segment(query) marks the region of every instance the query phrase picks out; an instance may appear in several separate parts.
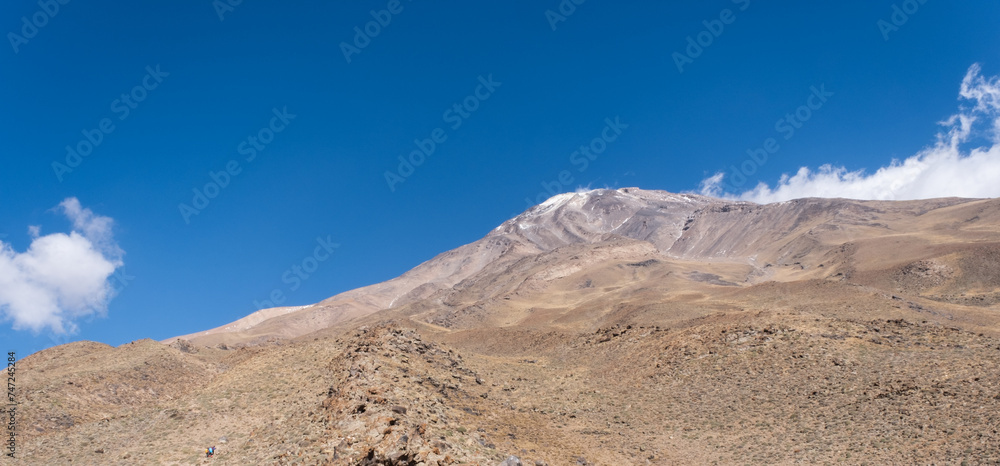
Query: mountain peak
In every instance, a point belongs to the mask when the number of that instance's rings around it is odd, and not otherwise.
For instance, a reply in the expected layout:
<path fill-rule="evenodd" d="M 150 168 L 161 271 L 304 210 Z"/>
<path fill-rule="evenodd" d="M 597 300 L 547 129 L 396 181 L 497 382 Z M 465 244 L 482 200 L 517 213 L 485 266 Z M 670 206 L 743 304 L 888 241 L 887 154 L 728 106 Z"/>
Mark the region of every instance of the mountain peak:
<path fill-rule="evenodd" d="M 642 240 L 649 240 L 662 249 L 668 248 L 680 235 L 684 221 L 705 206 L 723 201 L 699 195 L 674 193 L 629 187 L 616 189 L 597 189 L 557 194 L 498 226 L 491 232 L 490 236 L 514 235 L 536 246 L 541 250 L 547 250 L 573 243 L 598 241 L 607 234 L 616 234 Z"/>
<path fill-rule="evenodd" d="M 620 252 L 600 252 L 594 258 L 609 254 L 630 264 L 648 261 L 682 261 L 692 263 L 728 264 L 745 275 L 728 277 L 731 283 L 753 283 L 772 278 L 774 271 L 766 265 L 791 263 L 803 270 L 823 276 L 836 268 L 825 265 L 819 270 L 822 257 L 839 255 L 832 249 L 863 237 L 880 237 L 897 229 L 910 231 L 914 217 L 974 200 L 950 199 L 888 203 L 839 199 L 803 199 L 764 205 L 749 202 L 718 199 L 694 194 L 683 194 L 627 187 L 618 189 L 598 189 L 558 194 L 499 225 L 482 239 L 440 254 L 389 281 L 342 293 L 302 309 L 265 309 L 229 325 L 182 337 L 203 344 L 258 342 L 295 337 L 322 328 L 329 327 L 385 309 L 399 309 L 418 302 L 448 301 L 450 294 L 482 281 L 496 283 L 492 275 L 504 275 L 507 266 L 517 270 L 544 257 L 563 257 L 562 249 L 580 252 L 612 245 Z M 970 214 L 966 218 L 984 218 L 985 214 Z M 816 269 L 805 268 L 813 262 Z"/>

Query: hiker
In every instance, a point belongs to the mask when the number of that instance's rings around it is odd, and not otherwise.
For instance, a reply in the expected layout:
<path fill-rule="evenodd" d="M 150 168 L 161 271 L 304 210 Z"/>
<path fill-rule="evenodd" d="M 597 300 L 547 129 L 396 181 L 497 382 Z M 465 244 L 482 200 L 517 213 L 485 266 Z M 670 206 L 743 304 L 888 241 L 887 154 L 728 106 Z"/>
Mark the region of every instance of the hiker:
<path fill-rule="evenodd" d="M 210 446 L 212 447 L 207 448 L 205 452 L 206 453 L 206 457 L 213 457 L 215 452 L 215 446 Z"/>

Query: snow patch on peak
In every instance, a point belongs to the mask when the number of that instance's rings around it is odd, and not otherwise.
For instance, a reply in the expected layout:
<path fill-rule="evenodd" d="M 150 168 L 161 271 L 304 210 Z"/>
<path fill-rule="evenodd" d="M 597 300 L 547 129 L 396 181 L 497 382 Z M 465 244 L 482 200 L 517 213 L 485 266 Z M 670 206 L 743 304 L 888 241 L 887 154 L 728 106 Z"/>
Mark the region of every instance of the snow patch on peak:
<path fill-rule="evenodd" d="M 539 205 L 540 209 L 541 208 L 557 207 L 564 204 L 568 201 L 575 197 L 577 193 L 562 193 L 551 197 Z"/>
<path fill-rule="evenodd" d="M 661 202 L 667 202 L 690 206 L 704 202 L 701 197 L 682 193 L 678 194 L 659 190 L 646 190 L 635 187 L 624 187 L 622 188 L 605 188 L 589 189 L 579 188 L 575 191 L 556 194 L 501 224 L 494 228 L 491 234 L 537 229 L 546 223 L 539 218 L 550 216 L 558 210 L 566 209 L 577 211 L 585 216 L 588 222 L 596 221 L 591 215 L 599 209 L 615 211 L 640 207 L 644 204 L 655 204 Z M 613 224 L 609 224 L 608 229 L 618 225 L 615 229 L 621 228 L 620 219 L 616 218 Z M 598 199 L 605 201 L 599 204 L 587 205 Z M 621 206 L 610 201 L 613 197 Z"/>

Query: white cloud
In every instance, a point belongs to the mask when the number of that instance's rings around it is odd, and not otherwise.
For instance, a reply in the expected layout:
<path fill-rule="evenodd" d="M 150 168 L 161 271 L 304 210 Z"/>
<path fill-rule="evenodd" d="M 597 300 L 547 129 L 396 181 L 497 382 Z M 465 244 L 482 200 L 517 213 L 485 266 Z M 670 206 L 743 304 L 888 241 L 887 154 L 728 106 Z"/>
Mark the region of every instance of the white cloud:
<path fill-rule="evenodd" d="M 113 219 L 96 215 L 91 210 L 82 208 L 77 198 L 67 198 L 57 207 L 72 223 L 72 231 L 68 233 L 56 233 L 40 236 L 40 230 L 36 225 L 28 228 L 33 241 L 25 252 L 15 251 L 10 244 L 0 241 L 0 317 L 11 321 L 15 330 L 29 329 L 37 333 L 46 329 L 58 334 L 74 333 L 77 329 L 76 320 L 94 315 L 105 316 L 108 302 L 113 296 L 113 288 L 108 280 L 115 270 L 123 265 L 122 257 L 124 253 L 114 241 L 112 233 Z"/>
<path fill-rule="evenodd" d="M 793 175 L 783 175 L 774 187 L 761 183 L 751 190 L 738 194 L 724 192 L 724 173 L 719 173 L 702 181 L 700 188 L 701 194 L 766 203 L 809 197 L 896 200 L 958 196 L 977 198 L 1000 196 L 1000 77 L 984 78 L 977 63 L 970 68 L 961 83 L 959 112 L 941 123 L 943 129 L 939 132 L 935 143 L 903 161 L 896 160 L 872 173 L 827 165 L 814 169 L 802 167 Z M 973 141 L 986 141 L 984 146 L 970 147 Z"/>

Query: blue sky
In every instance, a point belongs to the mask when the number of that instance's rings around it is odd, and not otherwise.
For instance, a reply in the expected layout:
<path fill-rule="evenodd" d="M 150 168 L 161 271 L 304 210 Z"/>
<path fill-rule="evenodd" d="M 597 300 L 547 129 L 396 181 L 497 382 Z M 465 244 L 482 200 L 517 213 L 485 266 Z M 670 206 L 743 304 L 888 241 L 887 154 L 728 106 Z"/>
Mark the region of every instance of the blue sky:
<path fill-rule="evenodd" d="M 217 326 L 244 316 L 277 291 L 284 305 L 310 304 L 337 293 L 394 277 L 439 253 L 473 241 L 551 192 L 630 186 L 768 200 L 800 194 L 901 198 L 969 194 L 958 179 L 900 185 L 890 170 L 883 178 L 864 178 L 897 161 L 946 153 L 994 167 L 997 131 L 970 129 L 950 145 L 938 138 L 954 128 L 938 124 L 956 115 L 993 122 L 1000 61 L 1000 4 L 985 2 L 901 1 L 775 2 L 717 0 L 682 6 L 669 2 L 547 1 L 471 2 L 383 1 L 310 3 L 199 1 L 140 2 L 13 1 L 0 5 L 0 26 L 9 41 L 0 53 L 0 207 L 0 316 L 0 342 L 21 356 L 61 342 L 85 339 L 117 345 L 140 338 L 160 339 Z M 60 246 L 90 245 L 96 266 L 58 255 Z M 768 159 L 733 174 L 772 138 Z M 47 244 L 55 249 L 48 269 L 31 268 Z M 781 179 L 803 167 L 813 170 L 782 192 Z M 47 293 L 48 311 L 32 309 Z M 97 289 L 80 285 L 97 276 Z M 761 181 L 768 188 L 747 194 Z"/>

